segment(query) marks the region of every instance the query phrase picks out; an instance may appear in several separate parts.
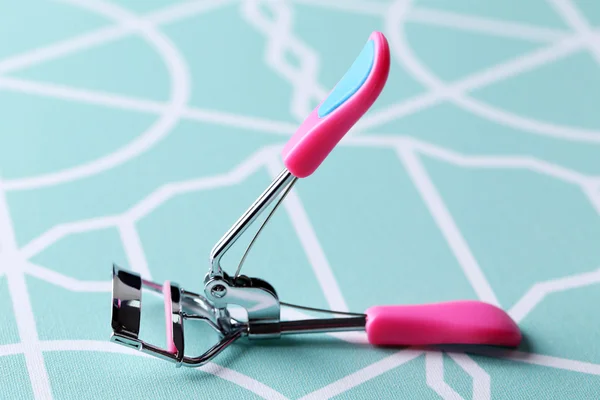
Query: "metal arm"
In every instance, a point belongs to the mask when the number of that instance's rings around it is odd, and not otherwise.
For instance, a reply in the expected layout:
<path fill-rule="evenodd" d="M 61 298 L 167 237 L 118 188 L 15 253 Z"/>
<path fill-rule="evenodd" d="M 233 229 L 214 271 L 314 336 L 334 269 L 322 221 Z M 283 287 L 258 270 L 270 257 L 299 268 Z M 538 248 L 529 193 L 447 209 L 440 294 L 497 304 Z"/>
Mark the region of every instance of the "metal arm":
<path fill-rule="evenodd" d="M 213 277 L 219 277 L 224 274 L 220 266 L 220 261 L 222 257 L 226 252 L 239 238 L 256 219 L 271 203 L 282 191 L 296 182 L 297 178 L 285 168 L 278 176 L 226 233 L 217 243 L 213 248 L 210 255 L 210 260 L 211 268 L 209 274 Z"/>

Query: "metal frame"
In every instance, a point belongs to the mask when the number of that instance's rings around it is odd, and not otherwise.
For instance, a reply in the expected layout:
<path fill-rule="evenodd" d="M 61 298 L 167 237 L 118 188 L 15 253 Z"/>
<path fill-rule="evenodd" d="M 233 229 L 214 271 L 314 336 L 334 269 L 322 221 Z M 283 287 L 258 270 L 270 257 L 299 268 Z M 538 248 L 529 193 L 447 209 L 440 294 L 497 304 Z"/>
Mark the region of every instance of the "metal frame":
<path fill-rule="evenodd" d="M 271 339 L 290 334 L 316 333 L 365 330 L 366 318 L 365 314 L 341 313 L 281 303 L 275 290 L 266 280 L 239 275 L 243 263 L 254 242 L 273 214 L 298 179 L 285 168 L 216 244 L 210 254 L 210 268 L 204 280 L 204 295 L 184 290 L 178 284 L 170 283 L 171 297 L 164 300 L 170 305 L 172 325 L 172 340 L 175 350 L 171 352 L 140 340 L 138 336 L 141 318 L 142 298 L 143 289 L 162 294 L 162 285 L 141 278 L 138 274 L 113 265 L 112 312 L 112 342 L 139 350 L 176 364 L 176 366 L 197 367 L 208 362 L 237 340 L 244 337 L 251 340 Z M 187 357 L 184 353 L 184 320 L 198 320 L 209 324 L 219 334 L 219 341 L 205 353 L 197 357 Z M 222 257 L 278 196 L 280 197 L 246 249 L 235 274 L 232 278 L 222 270 L 220 263 Z M 312 319 L 292 321 L 280 321 L 281 305 L 316 311 L 347 315 L 341 318 Z M 232 318 L 228 309 L 228 305 L 238 305 L 245 309 L 248 315 L 247 322 Z"/>

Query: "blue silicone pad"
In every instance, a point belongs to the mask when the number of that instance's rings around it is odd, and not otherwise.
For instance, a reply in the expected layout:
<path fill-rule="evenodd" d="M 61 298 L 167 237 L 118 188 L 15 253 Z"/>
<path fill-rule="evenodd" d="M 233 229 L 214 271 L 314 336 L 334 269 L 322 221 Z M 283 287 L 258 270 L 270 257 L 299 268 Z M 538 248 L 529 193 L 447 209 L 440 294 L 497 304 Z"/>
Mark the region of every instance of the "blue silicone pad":
<path fill-rule="evenodd" d="M 374 62 L 374 40 L 369 40 L 350 68 L 338 83 L 330 94 L 321 105 L 318 110 L 318 116 L 322 118 L 326 116 L 336 109 L 355 93 L 363 84 L 366 80 L 370 73 Z"/>

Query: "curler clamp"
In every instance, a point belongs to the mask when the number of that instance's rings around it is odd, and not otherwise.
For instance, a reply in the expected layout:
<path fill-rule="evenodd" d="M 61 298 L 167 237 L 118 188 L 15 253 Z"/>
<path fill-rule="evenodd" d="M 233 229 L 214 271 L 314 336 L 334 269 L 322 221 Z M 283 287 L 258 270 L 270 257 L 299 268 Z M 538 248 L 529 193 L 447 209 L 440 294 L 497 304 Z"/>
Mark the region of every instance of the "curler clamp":
<path fill-rule="evenodd" d="M 521 340 L 521 333 L 517 325 L 506 312 L 493 305 L 477 301 L 462 301 L 410 306 L 374 306 L 363 313 L 344 313 L 299 306 L 281 302 L 273 286 L 261 279 L 240 275 L 242 266 L 253 244 L 268 221 L 297 180 L 311 175 L 324 161 L 339 142 L 376 100 L 386 83 L 390 66 L 389 46 L 383 34 L 374 32 L 349 70 L 321 104 L 316 107 L 285 146 L 282 153 L 285 168 L 217 243 L 211 251 L 209 272 L 205 275 L 203 295 L 190 292 L 171 282 L 160 284 L 143 279 L 137 274 L 113 265 L 112 312 L 112 342 L 148 353 L 181 366 L 196 367 L 208 362 L 237 340 L 243 337 L 253 340 L 278 338 L 282 335 L 347 331 L 365 331 L 369 342 L 376 346 L 389 346 L 455 344 L 518 346 Z M 167 346 L 163 349 L 138 339 L 141 316 L 143 289 L 163 295 L 164 301 Z M 219 341 L 209 350 L 197 357 L 184 356 L 184 320 L 200 320 L 210 325 L 219 334 Z M 233 277 L 224 272 L 220 264 L 221 258 L 241 236 L 272 203 L 274 205 L 248 246 Z M 281 306 L 338 314 L 344 317 L 290 321 L 280 321 Z M 243 321 L 233 318 L 229 311 L 232 304 L 246 309 L 248 319 Z"/>

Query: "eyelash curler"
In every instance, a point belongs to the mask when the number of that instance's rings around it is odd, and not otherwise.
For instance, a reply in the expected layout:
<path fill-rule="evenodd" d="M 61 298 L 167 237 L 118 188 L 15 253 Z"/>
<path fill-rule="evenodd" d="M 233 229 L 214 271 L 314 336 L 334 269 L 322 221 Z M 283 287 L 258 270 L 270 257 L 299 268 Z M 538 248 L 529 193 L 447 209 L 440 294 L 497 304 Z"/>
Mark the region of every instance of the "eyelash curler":
<path fill-rule="evenodd" d="M 370 308 L 363 314 L 338 312 L 294 305 L 280 302 L 276 290 L 265 280 L 240 275 L 241 268 L 253 244 L 277 208 L 298 179 L 310 176 L 321 164 L 341 139 L 377 99 L 387 80 L 390 67 L 389 45 L 383 34 L 374 31 L 350 68 L 322 103 L 314 109 L 283 148 L 282 155 L 285 168 L 215 245 L 210 254 L 210 268 L 204 279 L 204 294 L 189 292 L 173 282 L 157 283 L 143 279 L 140 275 L 113 265 L 111 341 L 187 367 L 198 367 L 209 361 L 238 339 L 245 337 L 250 340 L 273 339 L 289 334 L 316 333 L 348 331 L 366 331 L 368 342 L 375 346 L 415 346 L 449 344 L 466 344 L 517 347 L 522 337 L 519 327 L 501 308 L 479 301 L 462 301 L 406 306 L 378 306 Z M 166 326 L 166 349 L 160 348 L 139 339 L 143 288 L 163 295 Z M 197 357 L 185 357 L 184 320 L 201 320 L 209 324 L 219 335 L 219 341 L 205 353 Z M 234 275 L 230 276 L 221 269 L 220 262 L 222 257 L 256 219 L 277 199 L 276 202 L 246 249 Z M 280 321 L 281 306 L 338 314 L 344 317 L 287 321 Z M 231 317 L 230 305 L 240 306 L 247 311 L 247 322 Z"/>

